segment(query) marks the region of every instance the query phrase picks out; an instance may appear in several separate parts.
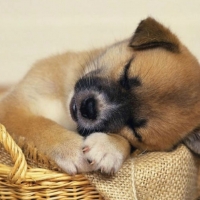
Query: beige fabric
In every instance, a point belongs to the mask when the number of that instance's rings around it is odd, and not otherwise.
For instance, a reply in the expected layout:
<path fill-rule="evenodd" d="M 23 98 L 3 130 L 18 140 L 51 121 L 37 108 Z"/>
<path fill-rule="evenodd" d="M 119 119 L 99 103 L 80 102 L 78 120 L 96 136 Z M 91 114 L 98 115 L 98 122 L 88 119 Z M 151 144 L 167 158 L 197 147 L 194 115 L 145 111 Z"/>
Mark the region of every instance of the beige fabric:
<path fill-rule="evenodd" d="M 137 200 L 136 193 L 134 177 L 134 164 L 133 159 L 128 159 L 124 164 L 120 171 L 114 176 L 109 176 L 103 175 L 100 173 L 94 173 L 86 174 L 86 176 L 102 195 L 105 199 L 106 200 Z"/>
<path fill-rule="evenodd" d="M 123 167 L 117 175 L 113 177 L 106 177 L 98 173 L 96 174 L 86 174 L 87 178 L 91 181 L 105 198 L 105 199 L 116 200 L 161 200 L 195 200 L 197 197 L 197 168 L 195 158 L 185 146 L 182 145 L 175 150 L 171 152 L 155 152 L 137 156 L 134 158 L 130 159 L 125 163 Z"/>
<path fill-rule="evenodd" d="M 166 152 L 150 153 L 142 156 L 138 156 L 135 160 L 135 181 L 138 199 L 139 200 L 192 200 L 196 199 L 197 191 L 197 168 L 195 160 L 193 156 L 190 152 L 186 147 L 182 145 L 177 150 L 167 153 Z"/>

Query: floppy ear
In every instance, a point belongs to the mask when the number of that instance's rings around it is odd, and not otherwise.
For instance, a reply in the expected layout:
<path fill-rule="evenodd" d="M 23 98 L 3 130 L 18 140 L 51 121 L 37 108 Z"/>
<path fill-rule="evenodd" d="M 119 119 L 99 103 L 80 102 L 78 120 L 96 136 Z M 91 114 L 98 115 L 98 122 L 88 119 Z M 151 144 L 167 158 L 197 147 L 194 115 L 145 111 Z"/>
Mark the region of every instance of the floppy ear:
<path fill-rule="evenodd" d="M 175 35 L 170 32 L 170 30 L 165 27 L 152 18 L 148 17 L 150 18 L 144 19 L 146 20 L 141 21 L 134 34 L 130 41 L 129 46 L 135 49 L 136 50 L 143 50 L 147 49 L 160 47 L 172 52 L 179 52 L 179 41 Z"/>
<path fill-rule="evenodd" d="M 200 155 L 200 128 L 196 129 L 188 136 L 187 137 L 184 141 L 184 143 L 192 152 L 197 154 Z"/>

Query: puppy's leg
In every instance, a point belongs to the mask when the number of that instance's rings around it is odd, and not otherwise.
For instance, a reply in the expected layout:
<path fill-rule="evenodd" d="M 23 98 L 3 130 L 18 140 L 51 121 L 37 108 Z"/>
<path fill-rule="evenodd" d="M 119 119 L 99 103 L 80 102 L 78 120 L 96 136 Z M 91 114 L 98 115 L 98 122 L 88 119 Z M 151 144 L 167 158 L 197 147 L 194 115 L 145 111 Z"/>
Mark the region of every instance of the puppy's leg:
<path fill-rule="evenodd" d="M 85 154 L 85 156 L 90 163 L 94 171 L 99 170 L 104 173 L 112 174 L 117 172 L 121 167 L 126 158 L 130 155 L 130 145 L 128 141 L 120 135 L 114 134 L 97 133 L 93 133 L 86 138 L 84 142 L 84 146 L 83 150 Z"/>
<path fill-rule="evenodd" d="M 12 135 L 16 141 L 20 136 L 25 138 L 26 142 L 36 147 L 38 151 L 43 153 L 47 155 L 51 159 L 55 161 L 63 170 L 70 174 L 75 174 L 79 172 L 83 172 L 90 171 L 89 165 L 87 161 L 84 157 L 82 150 L 83 139 L 81 136 L 74 132 L 67 130 L 55 122 L 41 116 L 37 116 L 28 111 L 21 108 L 17 109 L 10 104 L 9 108 L 4 105 L 3 109 L 6 110 L 5 114 L 0 117 L 0 122 L 5 125 L 10 134 Z"/>

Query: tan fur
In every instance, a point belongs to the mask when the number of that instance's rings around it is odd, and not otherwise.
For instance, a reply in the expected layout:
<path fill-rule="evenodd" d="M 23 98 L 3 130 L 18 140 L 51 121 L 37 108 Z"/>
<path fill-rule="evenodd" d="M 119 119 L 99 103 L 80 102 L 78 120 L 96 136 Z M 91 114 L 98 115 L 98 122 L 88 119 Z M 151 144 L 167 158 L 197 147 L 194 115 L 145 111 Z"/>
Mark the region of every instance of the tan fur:
<path fill-rule="evenodd" d="M 81 166 L 81 172 L 88 170 L 89 166 L 87 162 L 83 157 L 82 148 L 82 137 L 75 133 L 75 130 L 66 130 L 60 121 L 53 121 L 41 113 L 41 106 L 47 106 L 44 104 L 40 106 L 40 100 L 47 101 L 56 100 L 62 103 L 63 109 L 62 111 L 55 110 L 55 112 L 62 112 L 66 113 L 66 124 L 69 120 L 72 124 L 74 123 L 71 118 L 69 112 L 69 108 L 67 104 L 68 95 L 71 92 L 75 82 L 81 75 L 83 73 L 84 67 L 89 61 L 96 54 L 96 50 L 92 52 L 68 53 L 52 57 L 38 62 L 34 66 L 23 80 L 15 87 L 13 91 L 4 98 L 0 103 L 0 108 L 1 112 L 0 117 L 0 121 L 6 126 L 9 133 L 14 136 L 16 140 L 20 136 L 25 137 L 26 141 L 32 145 L 36 146 L 38 150 L 56 161 L 65 170 L 69 173 L 77 173 L 76 165 Z M 68 166 L 62 166 L 61 159 L 65 160 L 66 163 L 70 159 Z M 51 107 L 46 108 L 51 110 Z"/>
<path fill-rule="evenodd" d="M 131 140 L 134 145 L 145 150 L 166 150 L 177 144 L 177 141 L 181 141 L 186 135 L 194 129 L 194 127 L 199 127 L 200 111 L 199 112 L 200 104 L 200 92 L 199 88 L 200 80 L 200 72 L 199 65 L 195 58 L 189 54 L 185 47 L 182 47 L 182 53 L 178 54 L 172 55 L 164 50 L 156 49 L 152 51 L 140 52 L 136 57 L 132 74 L 139 74 L 143 82 L 143 87 L 138 89 L 137 93 L 144 105 L 140 112 L 141 117 L 145 117 L 149 118 L 149 122 L 146 128 L 140 130 L 144 140 L 143 143 L 138 143 L 133 137 Z M 149 66 L 146 69 L 142 66 Z M 142 63 L 141 61 L 145 57 Z"/>
<path fill-rule="evenodd" d="M 184 139 L 196 128 L 200 125 L 200 66 L 196 59 L 178 39 L 167 29 L 149 17 L 141 23 L 132 38 L 115 44 L 107 48 L 84 52 L 75 53 L 71 52 L 55 56 L 42 60 L 35 64 L 25 77 L 0 103 L 0 122 L 4 124 L 16 140 L 21 136 L 25 138 L 27 142 L 37 147 L 40 152 L 44 153 L 51 159 L 55 160 L 62 169 L 71 174 L 100 169 L 102 172 L 111 173 L 118 171 L 124 161 L 130 153 L 130 143 L 135 147 L 144 150 L 169 150 Z M 147 124 L 143 127 L 137 128 L 138 133 L 142 136 L 141 142 L 135 136 L 130 128 L 126 126 L 121 129 L 118 134 L 114 133 L 103 134 L 101 133 L 93 133 L 85 139 L 76 132 L 76 123 L 72 120 L 69 109 L 69 104 L 74 91 L 75 83 L 83 76 L 99 67 L 101 71 L 96 77 L 105 77 L 109 80 L 118 83 L 124 71 L 124 67 L 130 59 L 133 59 L 128 73 L 129 78 L 139 77 L 143 85 L 137 87 L 131 88 L 130 93 L 137 96 L 138 110 L 136 109 L 138 119 L 147 119 Z"/>
<path fill-rule="evenodd" d="M 12 86 L 7 85 L 5 86 L 0 86 L 0 100 L 7 92 L 8 94 L 8 92 L 11 87 Z"/>

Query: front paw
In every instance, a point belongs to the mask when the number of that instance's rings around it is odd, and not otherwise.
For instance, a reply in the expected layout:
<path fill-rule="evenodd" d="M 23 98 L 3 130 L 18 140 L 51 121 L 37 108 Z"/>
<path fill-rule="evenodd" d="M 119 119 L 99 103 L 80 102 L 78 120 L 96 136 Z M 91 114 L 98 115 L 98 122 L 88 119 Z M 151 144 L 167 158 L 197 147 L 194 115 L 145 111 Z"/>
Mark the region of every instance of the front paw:
<path fill-rule="evenodd" d="M 125 139 L 118 135 L 113 134 L 111 135 L 103 133 L 93 133 L 85 139 L 84 144 L 83 151 L 87 160 L 94 171 L 99 170 L 103 173 L 112 174 L 116 173 L 121 167 L 124 161 L 129 154 L 130 152 L 130 146 L 128 142 Z"/>
<path fill-rule="evenodd" d="M 70 138 L 72 139 L 65 141 L 64 139 L 62 143 L 59 143 L 55 146 L 53 148 L 50 154 L 50 156 L 56 163 L 61 169 L 70 175 L 74 175 L 80 173 L 89 172 L 93 170 L 86 159 L 82 150 L 82 146 L 83 142 L 82 138 L 78 137 L 76 138 Z"/>

